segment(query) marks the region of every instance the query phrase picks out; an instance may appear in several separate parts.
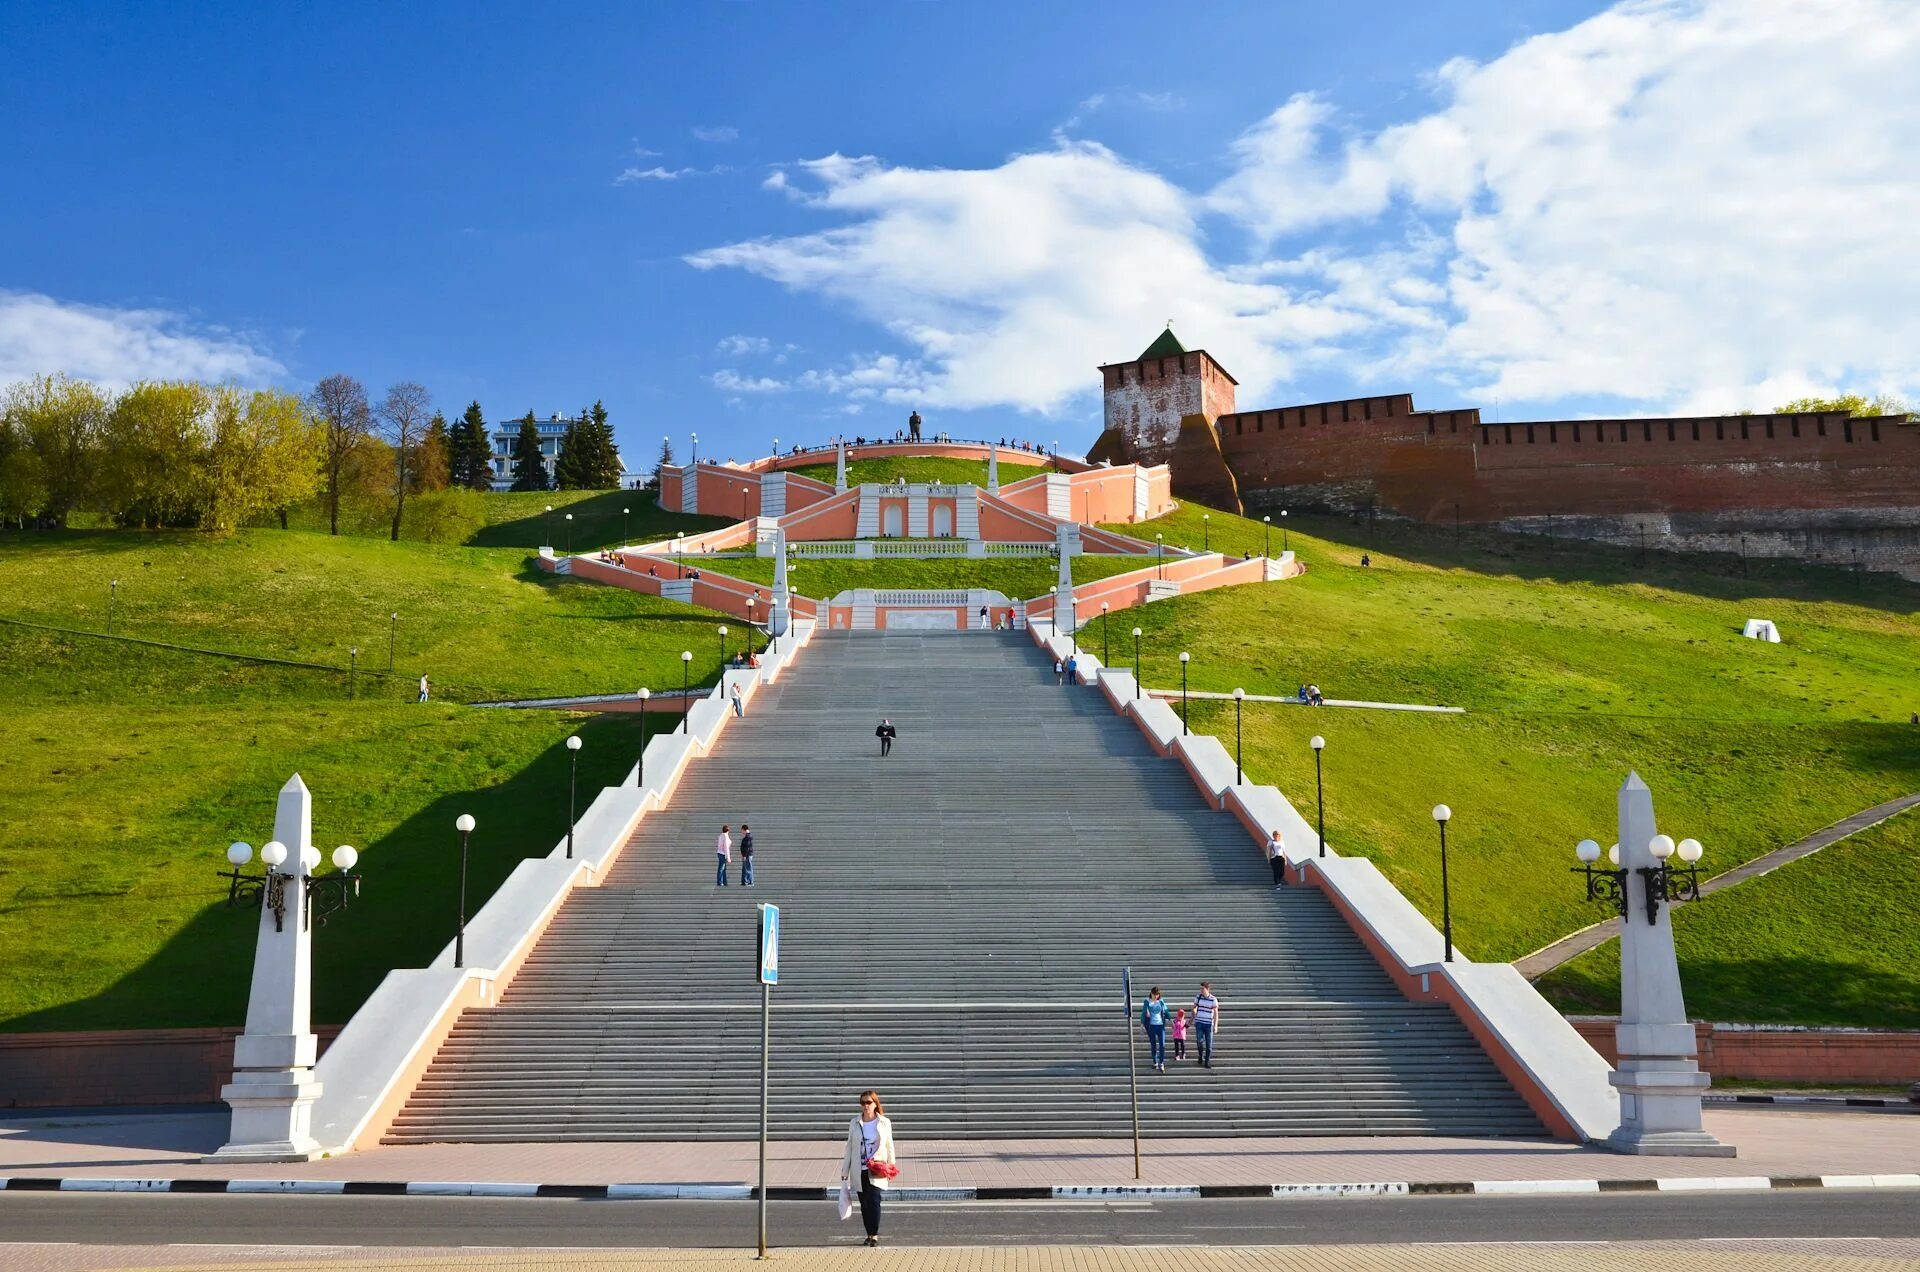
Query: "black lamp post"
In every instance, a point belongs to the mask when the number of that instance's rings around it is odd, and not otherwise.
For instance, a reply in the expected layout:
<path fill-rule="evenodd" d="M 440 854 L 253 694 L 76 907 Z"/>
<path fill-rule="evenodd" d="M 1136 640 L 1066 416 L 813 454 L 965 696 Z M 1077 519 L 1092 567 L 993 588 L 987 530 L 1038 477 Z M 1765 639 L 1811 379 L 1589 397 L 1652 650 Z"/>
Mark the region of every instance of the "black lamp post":
<path fill-rule="evenodd" d="M 1203 512 L 1203 550 L 1210 550 L 1210 514 Z"/>
<path fill-rule="evenodd" d="M 389 652 L 388 673 L 393 672 L 395 664 L 395 646 L 397 631 L 397 612 L 390 612 Z"/>
<path fill-rule="evenodd" d="M 1232 691 L 1236 706 L 1236 746 L 1235 750 L 1236 770 L 1235 787 L 1241 785 L 1243 776 L 1242 759 L 1242 711 L 1245 694 L 1244 688 L 1237 687 Z"/>
<path fill-rule="evenodd" d="M 567 554 L 571 555 L 571 536 L 572 526 L 574 518 L 571 512 L 564 514 L 566 537 L 566 549 Z"/>
<path fill-rule="evenodd" d="M 1164 580 L 1163 550 L 1164 546 L 1162 534 L 1156 532 L 1155 541 L 1156 569 L 1156 577 Z"/>
<path fill-rule="evenodd" d="M 646 725 L 647 704 L 650 697 L 650 689 L 644 686 L 637 690 L 636 695 L 640 703 L 640 740 L 639 757 L 636 768 L 636 786 L 644 789 L 644 752 L 647 740 Z"/>
<path fill-rule="evenodd" d="M 1271 557 L 1270 547 L 1271 515 L 1263 515 L 1263 556 Z"/>
<path fill-rule="evenodd" d="M 1448 875 L 1446 843 L 1446 828 L 1451 816 L 1451 810 L 1447 805 L 1441 804 L 1434 807 L 1432 815 L 1439 829 L 1443 903 L 1443 920 L 1444 962 L 1453 962 L 1453 945 L 1451 937 L 1450 898 Z"/>
<path fill-rule="evenodd" d="M 690 731 L 688 718 L 690 705 L 689 695 L 690 685 L 690 664 L 692 656 L 691 651 L 683 651 L 682 655 L 683 669 L 683 696 L 682 700 L 683 718 L 681 727 L 683 731 Z"/>
<path fill-rule="evenodd" d="M 727 645 L 728 629 L 725 625 L 721 625 L 717 628 L 720 648 L 720 659 L 723 670 L 727 661 Z"/>
<path fill-rule="evenodd" d="M 690 466 L 697 467 L 697 453 L 698 433 L 690 433 L 691 442 L 690 449 Z"/>
<path fill-rule="evenodd" d="M 1181 667 L 1181 699 L 1182 735 L 1186 736 L 1188 732 L 1188 666 L 1190 659 L 1190 654 L 1186 651 L 1182 651 L 1179 656 L 1179 660 Z"/>
<path fill-rule="evenodd" d="M 1140 640 L 1143 630 L 1137 626 L 1132 629 L 1134 647 L 1133 666 L 1136 685 L 1136 701 L 1141 697 L 1140 676 Z"/>
<path fill-rule="evenodd" d="M 567 839 L 566 858 L 570 860 L 574 854 L 574 839 L 577 802 L 577 764 L 578 754 L 582 744 L 578 735 L 572 735 L 566 741 L 566 746 L 569 752 L 570 766 L 569 789 L 569 807 L 567 825 Z"/>
<path fill-rule="evenodd" d="M 1290 544 L 1286 519 L 1289 510 L 1283 509 L 1281 513 L 1282 520 L 1283 540 L 1283 553 L 1290 550 Z"/>
<path fill-rule="evenodd" d="M 551 533 L 551 522 L 553 509 L 553 505 L 546 505 L 543 517 L 543 536 L 548 546 L 552 546 L 553 540 Z"/>
<path fill-rule="evenodd" d="M 107 620 L 107 634 L 112 635 L 115 613 L 115 602 L 117 598 L 117 588 L 118 584 L 117 580 L 110 580 L 110 590 Z"/>
<path fill-rule="evenodd" d="M 753 596 L 749 596 L 746 601 L 748 627 L 747 634 L 749 656 L 754 653 L 754 642 L 755 622 L 754 613 L 757 599 Z"/>
<path fill-rule="evenodd" d="M 1319 840 L 1318 856 L 1324 857 L 1326 853 L 1324 830 L 1324 792 L 1322 774 L 1322 755 L 1325 745 L 1325 738 L 1315 734 L 1309 741 L 1315 757 L 1316 772 L 1317 832 Z"/>
<path fill-rule="evenodd" d="M 356 646 L 350 648 L 350 699 L 357 698 L 357 662 L 358 650 Z"/>
<path fill-rule="evenodd" d="M 622 507 L 623 523 L 622 546 L 626 546 L 630 541 L 629 519 L 630 508 Z"/>
<path fill-rule="evenodd" d="M 1109 603 L 1102 601 L 1101 608 L 1103 644 L 1103 655 L 1102 662 L 1103 666 L 1110 665 L 1110 626 Z"/>
<path fill-rule="evenodd" d="M 461 814 L 455 822 L 459 834 L 460 858 L 456 942 L 456 968 L 464 968 L 464 930 L 467 912 L 466 897 L 470 836 L 475 826 L 475 819 L 469 814 Z"/>

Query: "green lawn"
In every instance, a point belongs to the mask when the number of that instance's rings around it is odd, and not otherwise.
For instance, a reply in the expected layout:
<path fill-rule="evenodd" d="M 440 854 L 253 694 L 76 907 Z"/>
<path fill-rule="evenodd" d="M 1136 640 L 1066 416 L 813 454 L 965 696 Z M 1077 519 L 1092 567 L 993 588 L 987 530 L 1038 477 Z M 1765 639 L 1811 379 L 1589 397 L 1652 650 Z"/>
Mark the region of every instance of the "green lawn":
<path fill-rule="evenodd" d="M 692 516 L 661 510 L 651 492 L 626 490 L 604 491 L 572 490 L 537 492 L 475 492 L 481 524 L 464 538 L 467 546 L 535 549 L 546 546 L 582 551 L 669 536 L 676 531 L 695 533 L 731 525 L 728 518 Z M 323 504 L 311 502 L 289 510 L 289 529 L 325 533 L 329 522 Z M 380 517 L 348 518 L 343 513 L 342 536 L 387 538 L 389 525 Z M 411 526 L 403 526 L 403 539 L 416 537 Z M 571 528 L 565 517 L 573 513 Z"/>
<path fill-rule="evenodd" d="M 841 591 L 857 588 L 896 589 L 942 589 L 983 588 L 997 590 L 1014 599 L 1030 599 L 1051 591 L 1057 580 L 1057 561 L 1052 558 L 950 559 L 907 560 L 887 559 L 861 561 L 829 558 L 790 562 L 789 585 L 803 596 L 827 600 Z M 1080 555 L 1072 562 L 1075 582 L 1084 583 L 1152 565 L 1154 558 L 1112 555 Z M 712 571 L 770 585 L 775 568 L 772 558 L 720 558 L 711 562 Z"/>
<path fill-rule="evenodd" d="M 1920 731 L 1904 722 L 1920 704 L 1920 587 L 1824 569 L 1753 564 L 1742 578 L 1737 560 L 1651 556 L 1644 567 L 1632 551 L 1420 528 L 1290 516 L 1287 538 L 1309 573 L 1284 582 L 1212 592 L 1133 610 L 1113 620 L 1115 662 L 1132 661 L 1131 626 L 1141 625 L 1144 680 L 1156 688 L 1179 685 L 1178 652 L 1188 650 L 1193 689 L 1290 695 L 1306 680 L 1330 697 L 1463 705 L 1465 717 L 1248 704 L 1243 748 L 1251 780 L 1276 782 L 1311 816 L 1315 790 L 1310 735 L 1323 734 L 1329 840 L 1339 851 L 1369 855 L 1434 920 L 1440 917 L 1435 803 L 1451 805 L 1450 869 L 1457 943 L 1477 958 L 1513 959 L 1601 916 L 1577 900 L 1570 849 L 1583 836 L 1611 841 L 1615 790 L 1630 768 L 1650 782 L 1664 828 L 1702 839 L 1717 873 L 1864 807 L 1920 787 Z M 1262 550 L 1262 523 L 1187 506 L 1155 523 L 1115 529 L 1231 551 Z M 1863 958 L 1890 938 L 1869 886 L 1852 896 L 1857 917 L 1835 937 Z M 1233 745 L 1232 705 L 1194 703 L 1194 722 Z M 1746 616 L 1774 618 L 1786 642 L 1767 646 L 1738 635 Z M 1103 636 L 1096 620 L 1081 640 L 1098 651 Z"/>
<path fill-rule="evenodd" d="M 889 483 L 903 477 L 910 482 L 986 485 L 987 461 L 942 457 L 890 457 L 874 459 L 850 460 L 848 464 L 848 484 Z M 1001 484 L 1006 485 L 1049 470 L 1049 465 L 1037 462 L 1022 463 L 1003 451 L 999 473 Z M 836 465 L 831 460 L 787 470 L 831 485 L 835 481 Z M 1041 456 L 1024 456 L 1027 460 L 1038 461 Z"/>
<path fill-rule="evenodd" d="M 691 633 L 705 627 L 712 615 L 638 593 L 555 577 L 536 570 L 523 550 L 461 548 L 291 531 L 251 530 L 223 539 L 198 534 L 86 531 L 57 534 L 0 533 L 0 617 L 104 632 L 112 580 L 115 633 L 214 649 L 334 665 L 342 674 L 305 673 L 314 694 L 345 697 L 351 648 L 358 646 L 362 670 L 385 672 L 391 626 L 395 677 L 362 677 L 361 694 L 410 699 L 417 676 L 425 671 L 439 694 L 459 699 L 614 691 L 679 683 L 681 649 L 693 649 L 696 681 L 717 675 L 718 653 Z"/>
<path fill-rule="evenodd" d="M 1913 867 L 1920 854 L 1920 812 L 1912 810 L 1769 874 L 1676 909 L 1674 923 L 1689 1015 L 1718 1020 L 1920 1029 L 1920 876 Z M 1618 942 L 1611 941 L 1542 977 L 1541 987 L 1558 1006 L 1569 1012 L 1616 1012 L 1619 1005 Z"/>

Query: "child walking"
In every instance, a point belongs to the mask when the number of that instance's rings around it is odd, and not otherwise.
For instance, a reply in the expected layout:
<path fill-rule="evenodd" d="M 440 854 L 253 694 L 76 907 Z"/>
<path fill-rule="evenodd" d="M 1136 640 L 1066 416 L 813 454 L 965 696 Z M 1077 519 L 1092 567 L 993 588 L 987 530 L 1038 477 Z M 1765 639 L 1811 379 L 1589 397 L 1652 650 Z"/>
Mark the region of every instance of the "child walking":
<path fill-rule="evenodd" d="M 1177 1061 L 1186 1058 L 1186 1044 L 1188 1023 L 1186 1010 L 1182 1008 L 1176 1010 L 1172 1024 L 1172 1034 L 1174 1053 L 1173 1058 Z"/>

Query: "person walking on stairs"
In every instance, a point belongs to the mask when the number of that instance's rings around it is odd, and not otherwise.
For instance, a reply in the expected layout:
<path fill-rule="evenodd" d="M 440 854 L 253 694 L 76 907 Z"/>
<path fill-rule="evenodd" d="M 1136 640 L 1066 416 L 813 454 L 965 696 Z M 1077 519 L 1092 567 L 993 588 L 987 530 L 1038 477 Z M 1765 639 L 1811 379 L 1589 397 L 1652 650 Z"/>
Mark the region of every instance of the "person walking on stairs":
<path fill-rule="evenodd" d="M 1213 1057 L 1213 1044 L 1217 1029 L 1220 1007 L 1218 999 L 1212 994 L 1210 982 L 1203 981 L 1193 1005 L 1197 1058 L 1200 1067 L 1211 1069 Z"/>
<path fill-rule="evenodd" d="M 717 865 L 716 887 L 728 887 L 728 870 L 731 858 L 732 842 L 730 834 L 730 826 L 724 824 L 716 842 Z"/>
<path fill-rule="evenodd" d="M 1282 848 L 1282 841 L 1280 831 L 1276 828 L 1271 831 L 1269 840 L 1265 846 L 1265 850 L 1270 866 L 1273 882 L 1273 886 L 1277 889 L 1285 885 L 1286 860 Z"/>
<path fill-rule="evenodd" d="M 1151 988 L 1141 1007 L 1141 1020 L 1149 1042 L 1152 1067 L 1159 1072 L 1165 1072 L 1166 1059 L 1165 1048 L 1165 1039 L 1170 1007 L 1163 999 L 1158 986 Z"/>
<path fill-rule="evenodd" d="M 1060 660 L 1056 659 L 1053 665 L 1053 670 L 1056 677 L 1056 686 L 1064 685 L 1065 669 L 1064 665 Z"/>
<path fill-rule="evenodd" d="M 880 742 L 880 754 L 883 758 L 889 755 L 893 742 L 897 736 L 897 730 L 887 718 L 883 718 L 875 733 Z"/>
<path fill-rule="evenodd" d="M 743 823 L 739 847 L 742 862 L 741 875 L 741 883 L 743 887 L 755 887 L 754 850 L 754 837 L 748 824 Z"/>
<path fill-rule="evenodd" d="M 859 1096 L 859 1112 L 850 1119 L 841 1170 L 842 1194 L 856 1192 L 866 1234 L 865 1246 L 878 1246 L 882 1201 L 890 1182 L 898 1173 L 892 1129 L 877 1091 L 866 1090 Z"/>
<path fill-rule="evenodd" d="M 1188 1023 L 1186 1009 L 1176 1009 L 1172 1023 L 1173 1057 L 1176 1061 L 1185 1059 L 1187 1055 L 1187 1043 Z"/>
<path fill-rule="evenodd" d="M 730 695 L 730 701 L 735 716 L 741 718 L 745 716 L 744 701 L 739 684 L 736 680 L 731 686 Z"/>

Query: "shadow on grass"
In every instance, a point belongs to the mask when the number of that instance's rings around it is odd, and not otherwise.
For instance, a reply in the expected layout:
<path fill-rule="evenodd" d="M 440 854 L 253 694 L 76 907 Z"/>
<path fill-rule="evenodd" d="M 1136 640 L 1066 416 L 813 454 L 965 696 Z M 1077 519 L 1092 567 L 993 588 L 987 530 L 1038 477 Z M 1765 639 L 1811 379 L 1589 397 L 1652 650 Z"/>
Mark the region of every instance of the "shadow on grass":
<path fill-rule="evenodd" d="M 469 864 L 468 903 L 470 919 L 523 858 L 546 855 L 566 834 L 569 754 L 558 741 L 530 765 L 481 790 L 443 795 L 362 851 L 362 894 L 315 933 L 313 1020 L 318 1024 L 344 1023 L 392 968 L 425 967 L 452 938 L 456 927 L 459 845 L 453 822 L 463 812 L 476 817 Z M 8 1032 L 241 1025 L 245 1020 L 258 911 L 225 908 L 221 843 L 205 844 L 207 903 L 149 959 L 97 995 L 12 1019 L 0 1027 Z M 583 812 L 603 787 L 619 782 L 636 760 L 642 740 L 638 715 L 610 714 L 581 719 L 578 809 Z M 234 835 L 258 842 L 267 837 L 275 791 L 262 791 Z M 648 736 L 672 729 L 678 718 L 648 717 Z M 316 812 L 324 809 L 329 792 L 314 790 Z"/>
<path fill-rule="evenodd" d="M 729 518 L 689 515 L 661 510 L 653 493 L 630 490 L 612 490 L 563 505 L 556 504 L 552 514 L 539 511 L 524 517 L 501 521 L 478 530 L 464 542 L 469 547 L 525 547 L 555 546 L 563 551 L 578 552 L 667 537 L 679 531 L 695 533 L 732 524 Z M 565 515 L 573 517 L 570 528 Z"/>
<path fill-rule="evenodd" d="M 1527 581 L 1582 582 L 1603 585 L 1641 584 L 1719 601 L 1778 599 L 1858 605 L 1904 614 L 1920 610 L 1920 585 L 1891 574 L 1772 558 L 1741 558 L 1738 554 L 1641 550 L 1581 539 L 1469 527 L 1461 529 L 1391 519 L 1296 513 L 1289 516 L 1290 528 L 1358 551 L 1383 552 L 1422 564 L 1516 577 Z"/>

